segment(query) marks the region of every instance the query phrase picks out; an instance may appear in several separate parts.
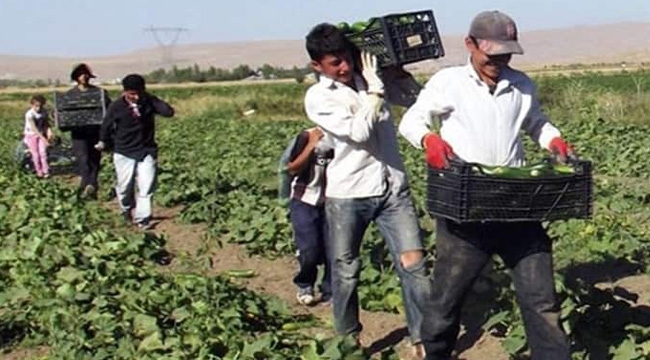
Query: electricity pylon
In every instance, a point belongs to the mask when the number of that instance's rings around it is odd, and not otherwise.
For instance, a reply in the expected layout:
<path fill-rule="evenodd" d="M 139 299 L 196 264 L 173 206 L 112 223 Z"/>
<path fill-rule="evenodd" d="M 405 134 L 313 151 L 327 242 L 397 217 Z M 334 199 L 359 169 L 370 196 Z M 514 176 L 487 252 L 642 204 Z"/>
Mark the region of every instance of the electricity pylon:
<path fill-rule="evenodd" d="M 161 61 L 163 65 L 173 65 L 174 61 L 174 56 L 173 51 L 179 39 L 181 33 L 189 31 L 188 29 L 180 27 L 157 27 L 151 26 L 143 30 L 146 32 L 151 32 L 160 49 L 161 49 Z M 161 36 L 164 34 L 172 35 L 170 36 Z"/>

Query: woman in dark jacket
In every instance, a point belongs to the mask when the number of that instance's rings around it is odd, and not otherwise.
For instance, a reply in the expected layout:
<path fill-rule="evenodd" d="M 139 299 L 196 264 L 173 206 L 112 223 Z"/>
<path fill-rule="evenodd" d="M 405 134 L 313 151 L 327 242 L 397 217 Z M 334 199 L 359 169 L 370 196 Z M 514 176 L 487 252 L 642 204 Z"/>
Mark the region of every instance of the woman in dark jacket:
<path fill-rule="evenodd" d="M 77 161 L 76 166 L 77 172 L 80 177 L 79 194 L 81 198 L 89 198 L 96 199 L 98 187 L 98 174 L 100 169 L 101 153 L 93 147 L 99 141 L 100 125 L 87 125 L 78 127 L 71 128 L 72 149 Z M 89 84 L 90 79 L 95 77 L 90 67 L 86 63 L 82 63 L 75 66 L 71 73 L 71 79 L 78 84 L 67 92 L 85 92 L 99 87 Z M 106 93 L 105 94 L 106 107 L 111 102 Z"/>

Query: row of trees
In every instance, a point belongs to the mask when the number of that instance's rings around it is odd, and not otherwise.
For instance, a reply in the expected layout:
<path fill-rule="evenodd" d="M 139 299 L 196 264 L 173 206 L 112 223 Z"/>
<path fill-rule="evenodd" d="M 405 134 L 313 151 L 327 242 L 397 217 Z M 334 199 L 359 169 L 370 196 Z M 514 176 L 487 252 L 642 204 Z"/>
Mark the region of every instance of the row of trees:
<path fill-rule="evenodd" d="M 32 80 L 10 79 L 0 79 L 0 88 L 14 87 L 27 88 L 57 87 L 64 85 L 66 84 L 58 79 L 45 79 L 47 80 L 40 79 Z"/>
<path fill-rule="evenodd" d="M 175 66 L 170 69 L 158 69 L 146 75 L 147 82 L 154 83 L 204 82 L 241 80 L 247 78 L 270 79 L 294 79 L 301 83 L 307 75 L 313 71 L 309 67 L 299 68 L 295 66 L 291 69 L 287 69 L 280 67 L 276 67 L 266 64 L 260 68 L 254 69 L 247 65 L 241 65 L 231 70 L 216 68 L 212 66 L 204 70 L 196 64 L 185 68 L 179 68 Z"/>
<path fill-rule="evenodd" d="M 260 68 L 254 69 L 247 65 L 242 65 L 230 70 L 218 68 L 211 66 L 207 69 L 201 69 L 196 63 L 195 65 L 184 68 L 179 68 L 175 66 L 170 69 L 159 69 L 149 73 L 145 77 L 148 83 L 166 83 L 199 82 L 227 81 L 240 80 L 248 78 L 271 79 L 294 79 L 298 82 L 302 82 L 308 74 L 313 72 L 308 66 L 301 68 L 294 66 L 293 68 L 287 69 L 280 67 L 276 67 L 266 64 Z M 57 79 L 37 79 L 33 80 L 13 79 L 0 79 L 0 88 L 13 87 L 35 88 L 46 87 L 56 87 L 68 84 Z"/>

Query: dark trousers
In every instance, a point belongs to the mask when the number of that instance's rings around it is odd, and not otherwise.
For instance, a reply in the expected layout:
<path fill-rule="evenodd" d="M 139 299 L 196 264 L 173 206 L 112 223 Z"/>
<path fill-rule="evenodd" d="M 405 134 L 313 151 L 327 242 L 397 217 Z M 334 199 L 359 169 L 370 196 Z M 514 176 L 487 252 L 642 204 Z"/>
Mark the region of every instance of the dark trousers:
<path fill-rule="evenodd" d="M 328 230 L 325 215 L 325 209 L 323 205 L 318 206 L 314 206 L 292 198 L 290 205 L 290 217 L 294 235 L 294 239 L 298 255 L 299 270 L 293 281 L 299 288 L 314 287 L 317 280 L 318 272 L 318 265 L 324 264 L 324 271 L 320 287 L 322 293 L 323 299 L 328 300 L 331 296 L 331 276 L 330 265 L 326 255 L 326 247 L 328 235 Z"/>
<path fill-rule="evenodd" d="M 451 221 L 438 219 L 437 224 L 437 252 L 432 289 L 432 295 L 426 302 L 423 311 L 422 337 L 428 360 L 449 360 L 456 342 L 460 327 L 460 318 L 462 303 L 473 283 L 493 254 L 499 255 L 511 270 L 518 303 L 522 313 L 528 342 L 534 360 L 570 360 L 569 342 L 560 325 L 560 311 L 555 295 L 551 249 L 551 241 L 540 223 L 530 223 L 458 224 Z"/>
<path fill-rule="evenodd" d="M 91 185 L 97 189 L 98 187 L 98 174 L 100 169 L 101 153 L 94 148 L 94 146 L 99 140 L 99 134 L 95 136 L 90 136 L 83 138 L 72 138 L 72 149 L 76 159 L 76 166 L 77 174 L 81 177 L 80 188 L 84 189 L 87 185 Z"/>

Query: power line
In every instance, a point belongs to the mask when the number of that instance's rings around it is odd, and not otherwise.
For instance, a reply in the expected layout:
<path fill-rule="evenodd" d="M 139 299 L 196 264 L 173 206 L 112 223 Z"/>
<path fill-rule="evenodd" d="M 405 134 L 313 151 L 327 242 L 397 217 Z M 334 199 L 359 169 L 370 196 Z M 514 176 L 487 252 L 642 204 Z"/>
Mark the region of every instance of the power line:
<path fill-rule="evenodd" d="M 188 29 L 180 27 L 157 27 L 152 26 L 142 29 L 146 32 L 150 32 L 161 50 L 161 61 L 163 65 L 174 65 L 174 56 L 173 51 L 179 39 L 181 33 L 190 31 Z M 161 36 L 165 34 L 172 36 Z"/>

